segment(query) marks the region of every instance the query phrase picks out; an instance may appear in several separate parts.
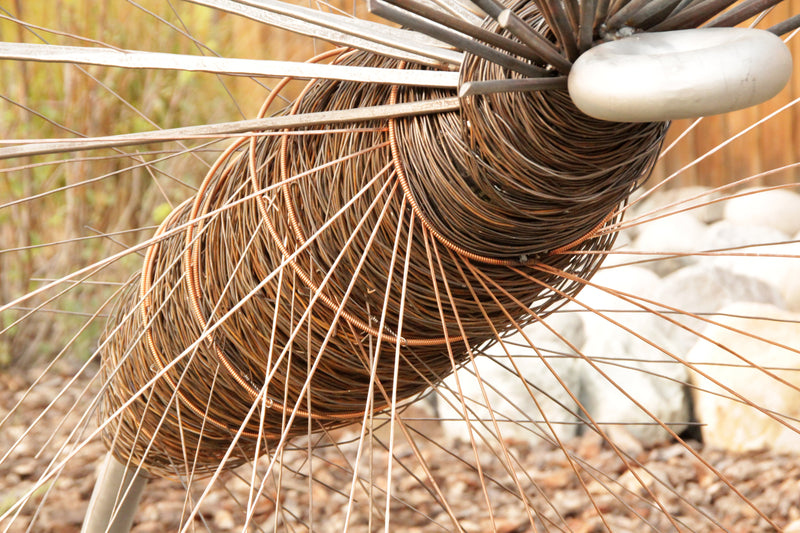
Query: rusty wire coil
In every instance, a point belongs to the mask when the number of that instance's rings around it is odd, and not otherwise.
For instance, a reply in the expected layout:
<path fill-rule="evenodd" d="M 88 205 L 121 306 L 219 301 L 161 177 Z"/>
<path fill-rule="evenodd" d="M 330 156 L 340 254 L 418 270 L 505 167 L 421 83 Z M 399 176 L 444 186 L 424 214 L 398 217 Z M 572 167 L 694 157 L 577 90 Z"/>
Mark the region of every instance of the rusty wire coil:
<path fill-rule="evenodd" d="M 579 290 L 600 264 L 602 253 L 613 245 L 614 233 L 601 231 L 617 221 L 620 207 L 652 167 L 666 131 L 666 124 L 619 124 L 590 119 L 575 109 L 564 91 L 504 93 L 463 98 L 460 112 L 355 124 L 343 133 L 338 123 L 326 127 L 337 132 L 255 137 L 237 142 L 220 157 L 195 196 L 176 209 L 157 231 L 161 239 L 148 250 L 141 275 L 130 282 L 108 325 L 110 340 L 104 351 L 106 441 L 116 456 L 164 477 L 209 475 L 222 463 L 233 467 L 274 449 L 282 440 L 355 422 L 433 387 L 482 347 L 511 329 L 545 316 Z M 349 82 L 311 81 L 287 113 L 304 113 L 431 98 L 435 91 Z M 461 71 L 464 80 L 502 79 L 513 75 L 494 64 L 468 55 Z M 417 68 L 364 52 L 337 51 L 333 60 L 346 65 Z M 548 31 L 533 5 L 522 2 L 517 11 L 542 32 Z"/>

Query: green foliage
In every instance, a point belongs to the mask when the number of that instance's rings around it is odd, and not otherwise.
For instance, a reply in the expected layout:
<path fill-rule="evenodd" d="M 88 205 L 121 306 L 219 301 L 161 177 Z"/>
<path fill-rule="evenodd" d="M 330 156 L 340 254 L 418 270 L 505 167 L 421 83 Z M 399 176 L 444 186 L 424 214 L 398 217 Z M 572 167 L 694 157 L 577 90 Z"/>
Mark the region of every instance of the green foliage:
<path fill-rule="evenodd" d="M 161 224 L 165 220 L 172 210 L 171 206 L 167 203 L 162 203 L 155 207 L 152 213 L 152 217 L 155 224 Z"/>
<path fill-rule="evenodd" d="M 201 144 L 197 142 L 132 147 L 123 152 L 110 150 L 44 156 L 5 162 L 0 174 L 0 228 L 0 302 L 9 301 L 41 286 L 47 280 L 56 279 L 148 238 L 173 207 L 191 195 L 221 147 L 152 163 L 172 152 Z M 252 117 L 268 92 L 258 83 L 244 78 L 222 78 L 208 74 L 77 66 L 30 62 L 0 61 L 0 129 L 5 139 L 45 139 L 122 134 Z M 36 27 L 26 28 L 7 19 L 0 19 L 0 40 L 79 46 L 98 46 L 101 42 L 119 48 L 190 54 L 211 54 L 210 47 L 225 57 L 253 57 L 252 35 L 263 31 L 259 25 L 194 4 L 159 0 L 100 2 L 92 0 L 55 0 L 48 2 L 10 2 L 4 7 L 14 16 Z M 38 312 L 0 335 L 0 366 L 36 358 L 48 358 L 62 350 L 87 317 L 74 314 L 94 311 L 118 288 L 114 286 L 87 283 L 45 304 L 45 298 L 57 295 L 55 290 L 24 304 L 29 307 L 41 304 L 60 313 Z M 89 279 L 122 282 L 140 267 L 141 258 L 132 254 Z M 91 353 L 104 324 L 95 319 L 69 350 L 81 356 Z M 0 331 L 24 315 L 23 311 L 12 311 L 0 316 Z M 143 228 L 105 238 L 96 235 Z M 287 48 L 297 50 L 297 43 L 286 42 Z M 62 243 L 78 237 L 84 240 Z"/>

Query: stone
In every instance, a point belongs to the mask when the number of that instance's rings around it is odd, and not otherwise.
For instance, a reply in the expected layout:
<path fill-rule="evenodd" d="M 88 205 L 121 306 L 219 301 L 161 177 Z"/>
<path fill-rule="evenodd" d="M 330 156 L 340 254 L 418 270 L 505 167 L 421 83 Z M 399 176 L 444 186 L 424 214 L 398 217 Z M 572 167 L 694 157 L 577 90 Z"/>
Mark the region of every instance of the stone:
<path fill-rule="evenodd" d="M 438 388 L 437 408 L 446 437 L 457 440 L 470 441 L 470 432 L 464 419 L 464 406 L 459 399 L 463 394 L 475 440 L 484 438 L 490 443 L 497 442 L 496 431 L 486 402 L 487 398 L 503 440 L 531 441 L 545 436 L 551 439 L 553 431 L 561 439 L 568 439 L 577 434 L 576 405 L 568 391 L 578 396 L 579 379 L 575 371 L 576 364 L 575 351 L 569 346 L 582 343 L 582 322 L 575 314 L 558 312 L 545 319 L 547 326 L 537 322 L 489 347 L 480 355 L 450 376 Z M 552 430 L 544 423 L 545 418 L 551 424 Z M 554 329 L 558 334 L 551 332 L 548 326 Z M 568 343 L 564 338 L 572 338 Z"/>
<path fill-rule="evenodd" d="M 630 261 L 643 260 L 650 260 L 641 265 L 651 269 L 659 275 L 664 276 L 681 268 L 697 262 L 698 256 L 692 254 L 699 250 L 708 226 L 699 220 L 689 212 L 680 212 L 642 224 L 637 238 L 633 245 L 633 250 L 640 252 L 659 252 L 653 255 L 640 255 L 630 256 Z"/>
<path fill-rule="evenodd" d="M 745 276 L 756 278 L 774 286 L 783 296 L 788 308 L 797 308 L 800 304 L 800 284 L 796 281 L 800 273 L 800 242 L 775 229 L 763 226 L 744 226 L 726 221 L 711 226 L 707 234 L 703 250 L 719 250 L 718 255 L 702 257 L 702 262 L 715 265 Z"/>
<path fill-rule="evenodd" d="M 213 519 L 213 523 L 215 527 L 218 531 L 227 530 L 233 530 L 236 524 L 232 514 L 226 509 L 220 509 L 214 512 Z"/>
<path fill-rule="evenodd" d="M 728 220 L 723 220 L 709 226 L 700 241 L 700 250 L 712 252 L 719 250 L 718 255 L 725 256 L 725 250 L 755 245 L 779 243 L 789 240 L 789 234 L 767 226 L 750 225 Z M 730 250 L 734 253 L 739 250 Z"/>
<path fill-rule="evenodd" d="M 737 302 L 754 302 L 767 303 L 780 307 L 785 307 L 785 303 L 779 291 L 773 286 L 758 279 L 736 273 L 712 264 L 702 263 L 679 270 L 664 278 L 659 286 L 654 299 L 666 307 L 667 316 L 681 325 L 672 324 L 666 319 L 652 318 L 660 323 L 657 327 L 664 330 L 666 345 L 671 352 L 683 357 L 695 343 L 698 335 L 706 327 L 707 321 L 701 315 L 714 312 L 726 305 Z"/>
<path fill-rule="evenodd" d="M 785 300 L 787 309 L 796 312 L 800 312 L 800 257 L 796 256 L 791 258 L 785 258 L 784 261 L 791 264 L 791 271 L 795 274 L 784 278 L 781 284 L 780 290 Z M 793 244 L 800 242 L 800 231 L 793 238 Z M 795 254 L 800 254 L 796 249 Z"/>
<path fill-rule="evenodd" d="M 665 423 L 675 434 L 685 430 L 690 419 L 688 395 L 684 384 L 687 378 L 685 366 L 660 348 L 667 343 L 663 332 L 652 327 L 654 323 L 649 315 L 639 314 L 625 319 L 625 325 L 631 332 L 609 323 L 605 333 L 590 336 L 582 352 L 591 362 L 581 361 L 581 402 L 596 423 L 604 425 L 619 425 L 644 445 L 649 446 L 672 440 L 672 435 L 657 422 Z"/>
<path fill-rule="evenodd" d="M 631 220 L 641 217 L 645 219 L 669 213 L 681 212 L 689 214 L 704 224 L 710 224 L 723 219 L 724 207 L 723 203 L 716 201 L 722 196 L 719 192 L 704 186 L 688 186 L 656 190 L 651 194 L 644 195 L 646 192 L 637 193 L 625 218 Z"/>
<path fill-rule="evenodd" d="M 638 232 L 633 228 L 626 228 L 618 232 L 616 236 L 611 250 L 608 252 L 603 260 L 603 268 L 624 264 L 628 264 L 639 259 L 637 254 L 629 253 L 634 250 L 633 243 Z"/>
<path fill-rule="evenodd" d="M 792 236 L 800 230 L 800 194 L 784 189 L 765 190 L 761 189 L 748 189 L 741 192 L 739 196 L 725 200 L 724 218 L 729 221 L 744 225 L 769 227 Z"/>
<path fill-rule="evenodd" d="M 636 265 L 601 270 L 592 280 L 592 285 L 579 293 L 577 300 L 595 311 L 581 314 L 587 339 L 581 351 L 588 360 L 579 360 L 581 387 L 580 401 L 595 422 L 605 425 L 620 426 L 615 430 L 619 434 L 623 430 L 647 446 L 671 439 L 671 434 L 656 423 L 656 419 L 670 426 L 673 431 L 680 434 L 689 420 L 688 396 L 684 384 L 687 378 L 685 367 L 661 349 L 667 341 L 657 319 L 641 305 L 651 306 L 638 298 L 650 298 L 659 291 L 661 279 L 650 270 Z M 614 294 L 617 290 L 631 295 L 622 298 Z"/>
<path fill-rule="evenodd" d="M 578 294 L 575 302 L 571 302 L 565 306 L 565 310 L 579 313 L 582 322 L 584 334 L 587 340 L 597 333 L 597 329 L 604 330 L 608 329 L 608 320 L 597 313 L 610 314 L 626 317 L 618 314 L 624 312 L 638 314 L 642 309 L 630 301 L 631 297 L 650 298 L 657 293 L 661 280 L 657 274 L 646 268 L 635 265 L 626 265 L 609 268 L 601 268 L 585 287 Z M 621 297 L 616 295 L 617 292 L 625 293 Z"/>
<path fill-rule="evenodd" d="M 710 340 L 699 340 L 686 357 L 694 369 L 691 373 L 696 417 L 702 425 L 702 433 L 705 444 L 733 451 L 747 451 L 768 448 L 779 452 L 800 453 L 800 392 L 797 388 L 800 375 L 800 315 L 767 304 L 751 303 L 737 303 L 722 308 L 715 324 L 706 329 L 705 334 Z M 778 413 L 781 423 L 758 409 Z"/>

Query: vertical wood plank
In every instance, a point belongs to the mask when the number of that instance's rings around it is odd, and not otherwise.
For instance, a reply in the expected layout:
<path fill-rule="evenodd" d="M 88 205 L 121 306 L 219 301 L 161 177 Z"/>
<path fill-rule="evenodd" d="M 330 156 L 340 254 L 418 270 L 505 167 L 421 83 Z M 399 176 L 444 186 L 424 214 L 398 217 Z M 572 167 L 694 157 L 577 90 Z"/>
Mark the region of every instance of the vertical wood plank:
<path fill-rule="evenodd" d="M 699 185 L 718 186 L 739 178 L 775 169 L 800 160 L 800 105 L 795 105 L 792 109 L 773 118 L 723 149 L 721 153 L 710 157 L 683 174 L 672 186 Z M 796 35 L 787 43 L 794 58 L 794 73 L 788 86 L 775 98 L 761 105 L 728 114 L 704 118 L 699 126 L 658 162 L 653 174 L 653 180 L 661 180 L 726 139 L 783 106 L 800 97 L 800 35 Z M 757 26 L 765 28 L 800 12 L 800 0 L 788 0 L 773 9 Z M 800 182 L 800 168 L 775 173 L 760 181 L 767 185 Z M 692 121 L 675 121 L 667 143 L 671 142 Z"/>

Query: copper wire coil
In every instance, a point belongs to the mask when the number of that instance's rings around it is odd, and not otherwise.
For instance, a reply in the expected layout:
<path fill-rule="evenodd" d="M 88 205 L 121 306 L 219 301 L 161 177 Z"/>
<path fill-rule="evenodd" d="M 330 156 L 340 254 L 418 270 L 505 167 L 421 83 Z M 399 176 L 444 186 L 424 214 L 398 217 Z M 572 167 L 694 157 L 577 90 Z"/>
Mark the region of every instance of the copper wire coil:
<path fill-rule="evenodd" d="M 652 166 L 666 130 L 666 124 L 606 124 L 581 115 L 562 92 L 503 94 L 465 98 L 460 112 L 352 125 L 349 132 L 258 137 L 234 145 L 217 162 L 195 197 L 176 209 L 157 232 L 164 238 L 149 249 L 141 278 L 132 281 L 108 325 L 110 342 L 104 352 L 104 370 L 109 381 L 102 417 L 108 419 L 104 440 L 121 460 L 139 464 L 152 473 L 167 477 L 204 476 L 223 463 L 232 467 L 269 452 L 282 440 L 361 421 L 367 413 L 387 409 L 394 393 L 399 402 L 424 392 L 516 324 L 524 325 L 548 314 L 578 292 L 602 261 L 602 252 L 613 245 L 614 233 L 600 231 L 617 222 L 619 209 Z M 434 92 L 349 82 L 311 81 L 289 112 L 305 113 L 430 98 Z M 338 52 L 335 60 L 347 65 L 401 67 L 396 61 L 365 52 Z M 462 75 L 467 79 L 492 79 L 509 75 L 484 61 L 468 57 Z"/>
<path fill-rule="evenodd" d="M 578 240 L 600 224 L 625 201 L 654 165 L 668 127 L 667 123 L 614 123 L 591 118 L 578 111 L 565 91 L 543 91 L 529 93 L 497 93 L 463 98 L 461 112 L 423 116 L 398 122 L 400 158 L 405 166 L 410 191 L 432 225 L 447 239 L 483 256 L 516 260 L 539 256 Z M 496 80 L 521 77 L 509 70 L 471 54 L 467 54 L 461 69 L 462 82 Z M 548 28 L 531 2 L 517 2 L 517 13 L 533 28 L 545 34 Z M 503 33 L 493 21 L 483 25 L 493 31 Z M 414 93 L 404 92 L 405 101 Z"/>

